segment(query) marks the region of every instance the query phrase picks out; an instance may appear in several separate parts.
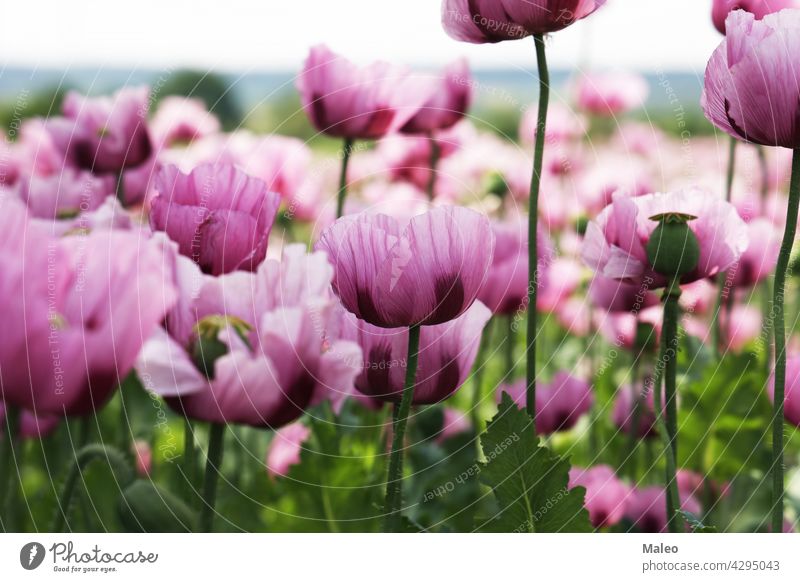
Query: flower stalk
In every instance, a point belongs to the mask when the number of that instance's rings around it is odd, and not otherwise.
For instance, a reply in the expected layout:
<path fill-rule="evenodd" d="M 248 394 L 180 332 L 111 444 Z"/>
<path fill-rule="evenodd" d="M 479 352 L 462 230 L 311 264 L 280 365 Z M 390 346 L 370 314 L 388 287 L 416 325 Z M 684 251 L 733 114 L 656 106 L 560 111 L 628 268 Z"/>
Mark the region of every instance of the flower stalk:
<path fill-rule="evenodd" d="M 351 138 L 345 138 L 342 155 L 342 161 L 337 199 L 336 216 L 337 219 L 343 216 L 344 212 L 344 206 L 347 193 L 348 184 L 347 181 L 347 172 L 351 155 L 353 150 L 354 140 Z"/>
<path fill-rule="evenodd" d="M 544 151 L 547 114 L 549 102 L 549 73 L 547 64 L 545 43 L 543 34 L 535 34 L 534 39 L 536 48 L 539 83 L 537 122 L 535 135 L 534 156 L 529 199 L 528 247 L 529 251 L 528 272 L 527 348 L 526 391 L 526 410 L 533 420 L 533 431 L 535 434 L 536 416 L 535 402 L 536 382 L 536 351 L 537 317 L 538 263 L 537 255 L 538 205 Z"/>
<path fill-rule="evenodd" d="M 202 497 L 203 501 L 200 522 L 200 531 L 207 533 L 213 531 L 213 521 L 215 513 L 215 509 L 218 477 L 221 471 L 223 457 L 224 439 L 226 425 L 221 423 L 212 423 L 210 429 L 206 466 L 203 486 Z"/>
<path fill-rule="evenodd" d="M 784 469 L 783 465 L 784 439 L 783 429 L 786 369 L 786 340 L 784 306 L 786 277 L 796 231 L 800 201 L 800 150 L 794 149 L 787 210 L 786 223 L 775 273 L 773 292 L 772 325 L 774 332 L 775 353 L 774 382 L 774 398 L 772 424 L 772 461 L 771 465 L 772 487 L 772 501 L 771 522 L 772 532 L 782 532 L 783 522 L 784 490 Z"/>
<path fill-rule="evenodd" d="M 403 447 L 406 428 L 414 391 L 419 352 L 420 332 L 421 328 L 418 324 L 409 327 L 407 366 L 404 387 L 399 405 L 395 405 L 395 413 L 393 417 L 393 431 L 392 446 L 387 480 L 383 532 L 396 532 L 400 530 L 401 516 L 402 482 L 403 464 Z"/>

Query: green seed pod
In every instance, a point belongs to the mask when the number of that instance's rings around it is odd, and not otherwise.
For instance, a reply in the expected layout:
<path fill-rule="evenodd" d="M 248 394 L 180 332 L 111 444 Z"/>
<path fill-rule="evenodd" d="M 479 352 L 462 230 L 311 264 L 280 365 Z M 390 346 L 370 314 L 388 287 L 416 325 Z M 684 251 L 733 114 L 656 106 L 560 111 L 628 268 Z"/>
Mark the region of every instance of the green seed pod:
<path fill-rule="evenodd" d="M 648 260 L 655 272 L 671 279 L 685 275 L 695 269 L 698 265 L 700 253 L 699 243 L 696 236 L 689 227 L 688 222 L 696 217 L 684 214 L 670 213 L 650 217 L 660 223 L 653 232 L 646 246 Z"/>
<path fill-rule="evenodd" d="M 197 515 L 180 499 L 167 490 L 150 481 L 140 480 L 135 481 L 124 490 L 118 504 L 118 513 L 123 526 L 127 532 L 136 533 L 176 533 L 197 531 Z"/>
<path fill-rule="evenodd" d="M 214 379 L 214 367 L 216 360 L 228 353 L 228 346 L 217 338 L 222 329 L 230 328 L 249 348 L 248 334 L 252 327 L 246 322 L 234 316 L 211 315 L 201 319 L 196 325 L 194 330 L 196 337 L 191 347 L 192 359 L 198 369 L 210 379 Z"/>
<path fill-rule="evenodd" d="M 210 379 L 214 379 L 214 367 L 216 360 L 228 353 L 228 347 L 222 342 L 215 337 L 210 338 L 200 337 L 195 340 L 192 349 L 192 358 L 197 368 Z"/>

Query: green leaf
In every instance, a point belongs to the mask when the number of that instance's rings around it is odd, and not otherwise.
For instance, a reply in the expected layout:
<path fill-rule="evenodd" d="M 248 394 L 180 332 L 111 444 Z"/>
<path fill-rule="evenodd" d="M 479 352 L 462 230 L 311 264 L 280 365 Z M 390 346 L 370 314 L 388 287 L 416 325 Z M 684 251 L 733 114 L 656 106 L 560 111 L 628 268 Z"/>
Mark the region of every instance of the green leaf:
<path fill-rule="evenodd" d="M 504 393 L 497 414 L 490 422 L 480 441 L 487 461 L 482 466 L 481 481 L 492 488 L 498 505 L 494 518 L 479 528 L 489 531 L 524 532 L 593 532 L 584 503 L 585 489 L 580 486 L 569 490 L 568 483 L 570 466 L 568 462 L 541 445 L 533 430 L 532 419 Z"/>
<path fill-rule="evenodd" d="M 377 532 L 381 522 L 381 511 L 375 507 L 382 507 L 386 474 L 385 462 L 385 438 L 382 434 L 384 418 L 382 413 L 370 413 L 360 426 L 340 416 L 337 421 L 327 404 L 313 410 L 309 417 L 310 438 L 303 444 L 299 463 L 291 467 L 287 476 L 279 479 L 271 486 L 276 497 L 264 513 L 268 531 L 308 532 Z"/>
<path fill-rule="evenodd" d="M 690 527 L 693 533 L 717 533 L 717 529 L 712 526 L 708 526 L 704 524 L 690 512 L 679 510 L 677 512 L 685 521 Z"/>
<path fill-rule="evenodd" d="M 720 363 L 711 363 L 697 379 L 686 378 L 678 388 L 680 408 L 678 419 L 679 427 L 679 465 L 700 472 L 717 480 L 729 480 L 745 470 L 756 468 L 764 471 L 768 468 L 770 457 L 766 439 L 771 417 L 771 408 L 764 389 L 766 374 L 760 369 L 756 358 L 748 356 L 725 357 Z"/>

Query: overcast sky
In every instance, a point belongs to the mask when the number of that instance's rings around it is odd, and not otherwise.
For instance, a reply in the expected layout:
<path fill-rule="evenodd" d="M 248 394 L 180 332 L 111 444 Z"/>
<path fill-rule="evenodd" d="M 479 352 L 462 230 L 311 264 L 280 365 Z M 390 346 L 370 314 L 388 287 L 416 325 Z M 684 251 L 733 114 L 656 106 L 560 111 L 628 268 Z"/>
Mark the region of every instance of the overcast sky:
<path fill-rule="evenodd" d="M 216 70 L 297 70 L 312 44 L 324 42 L 336 51 L 362 62 L 379 58 L 416 65 L 438 65 L 461 55 L 467 55 L 475 68 L 533 66 L 533 43 L 530 39 L 476 47 L 448 39 L 440 24 L 440 0 L 137 0 L 133 1 L 85 0 L 0 0 L 0 66 L 68 67 L 89 66 L 140 68 L 188 66 Z M 604 67 L 701 71 L 720 38 L 710 23 L 710 0 L 608 0 L 606 6 L 588 19 L 554 35 L 549 55 L 554 66 L 569 67 L 577 64 Z"/>

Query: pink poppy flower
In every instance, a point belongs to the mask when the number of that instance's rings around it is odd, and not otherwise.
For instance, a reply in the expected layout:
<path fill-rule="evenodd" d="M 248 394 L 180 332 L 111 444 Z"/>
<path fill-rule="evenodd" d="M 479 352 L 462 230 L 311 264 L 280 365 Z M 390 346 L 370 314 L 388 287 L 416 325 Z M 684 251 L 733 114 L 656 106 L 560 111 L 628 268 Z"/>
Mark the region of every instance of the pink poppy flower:
<path fill-rule="evenodd" d="M 560 305 L 571 297 L 579 287 L 585 278 L 584 276 L 587 271 L 578 261 L 568 257 L 557 257 L 548 267 L 548 274 L 545 284 L 538 294 L 537 300 L 538 310 L 546 312 L 552 312 L 557 311 Z"/>
<path fill-rule="evenodd" d="M 611 312 L 598 314 L 594 321 L 601 335 L 610 343 L 617 347 L 621 347 L 630 350 L 636 348 L 637 334 L 642 333 L 643 328 L 652 345 L 657 344 L 660 335 L 663 319 L 663 309 L 660 303 L 641 310 L 637 313 L 631 312 Z"/>
<path fill-rule="evenodd" d="M 761 145 L 800 148 L 800 126 L 797 119 L 797 79 L 800 73 L 800 10 L 787 10 L 767 15 L 760 21 L 750 12 L 735 9 L 726 19 L 726 37 L 712 55 L 707 66 L 701 104 L 706 116 L 716 127 L 739 139 Z"/>
<path fill-rule="evenodd" d="M 68 219 L 95 210 L 100 207 L 109 195 L 113 195 L 115 190 L 115 179 L 111 176 L 97 176 L 89 172 L 64 166 L 62 173 L 45 176 L 34 175 L 20 180 L 16 187 L 17 194 L 27 205 L 30 216 L 50 220 Z"/>
<path fill-rule="evenodd" d="M 285 426 L 276 431 L 268 447 L 266 458 L 266 466 L 268 474 L 273 478 L 286 476 L 292 466 L 299 463 L 304 442 L 311 436 L 311 430 L 300 422 L 296 422 Z"/>
<path fill-rule="evenodd" d="M 445 406 L 443 409 L 443 424 L 441 432 L 436 437 L 437 442 L 441 443 L 459 435 L 469 432 L 472 427 L 468 415 L 461 411 L 451 407 Z"/>
<path fill-rule="evenodd" d="M 146 122 L 146 118 L 149 101 L 149 89 L 145 87 L 121 89 L 111 97 L 86 97 L 72 91 L 66 95 L 62 107 L 64 117 L 51 119 L 47 123 L 47 128 L 56 144 L 70 162 L 81 168 L 100 174 L 106 173 L 117 174 L 123 170 L 133 168 L 145 162 L 151 155 L 153 149 Z"/>
<path fill-rule="evenodd" d="M 797 0 L 713 0 L 712 7 L 712 21 L 714 25 L 721 34 L 726 34 L 726 20 L 731 11 L 736 10 L 743 10 L 752 13 L 757 19 L 761 19 L 768 14 L 782 10 L 786 8 L 795 8 L 799 6 Z"/>
<path fill-rule="evenodd" d="M 786 421 L 800 428 L 800 356 L 795 355 L 787 357 L 786 368 L 786 379 L 784 409 L 784 414 Z M 770 377 L 767 389 L 768 394 L 771 400 L 774 400 L 774 372 Z"/>
<path fill-rule="evenodd" d="M 578 107 L 592 115 L 607 117 L 613 117 L 643 106 L 646 102 L 649 91 L 649 87 L 645 79 L 640 75 L 627 72 L 608 72 L 587 74 L 580 77 L 575 90 Z"/>
<path fill-rule="evenodd" d="M 430 98 L 430 88 L 424 87 L 419 78 L 412 77 L 407 69 L 382 62 L 377 62 L 362 68 L 331 51 L 325 45 L 318 45 L 312 48 L 297 81 L 303 107 L 316 129 L 331 136 L 352 139 L 379 139 L 400 129 L 417 113 L 421 105 Z"/>
<path fill-rule="evenodd" d="M 588 383 L 573 376 L 564 371 L 558 371 L 550 383 L 538 383 L 536 394 L 537 434 L 545 435 L 556 432 L 569 430 L 575 426 L 581 417 L 591 409 L 594 399 L 591 387 Z M 524 379 L 514 384 L 500 387 L 497 392 L 498 400 L 501 396 L 502 392 L 506 392 L 522 409 L 525 405 L 526 391 L 526 383 Z"/>
<path fill-rule="evenodd" d="M 26 221 L 24 209 L 16 204 L 5 204 L 0 217 L 0 268 L 4 274 L 0 286 L 6 298 L 0 305 L 0 318 L 5 322 L 3 339 L 0 343 L 0 377 L 4 400 L 8 403 L 44 414 L 83 415 L 102 407 L 131 369 L 142 344 L 155 330 L 175 301 L 176 292 L 167 259 L 172 253 L 163 237 L 144 241 L 134 232 L 95 231 L 86 236 L 50 237 L 45 227 Z"/>
<path fill-rule="evenodd" d="M 161 170 L 156 180 L 156 188 L 159 194 L 151 203 L 150 224 L 153 229 L 166 232 L 171 239 L 177 242 L 181 253 L 196 262 L 205 273 L 219 275 L 237 270 L 254 271 L 266 256 L 268 240 L 280 203 L 280 197 L 268 190 L 265 182 L 249 176 L 229 164 L 204 164 L 196 168 L 189 174 L 183 174 L 173 165 Z"/>
<path fill-rule="evenodd" d="M 521 221 L 495 222 L 491 225 L 495 235 L 495 245 L 493 261 L 487 277 L 477 297 L 496 314 L 514 314 L 527 308 L 528 268 L 527 224 Z M 547 267 L 553 260 L 555 252 L 549 239 L 541 228 L 537 231 L 538 241 L 537 249 L 538 257 L 538 287 L 541 288 L 547 285 Z"/>
<path fill-rule="evenodd" d="M 378 171 L 387 172 L 391 181 L 404 181 L 409 182 L 424 190 L 428 185 L 430 178 L 431 149 L 434 143 L 438 150 L 440 164 L 456 152 L 474 137 L 474 129 L 469 123 L 463 122 L 449 129 L 436 132 L 432 137 L 407 135 L 400 134 L 389 136 L 380 142 L 375 151 L 379 158 Z M 443 179 L 441 165 L 437 174 L 437 180 Z M 369 156 L 360 156 L 361 161 Z"/>
<path fill-rule="evenodd" d="M 323 253 L 306 254 L 303 245 L 291 245 L 285 249 L 282 261 L 266 260 L 255 273 L 236 272 L 218 277 L 204 276 L 191 261 L 179 256 L 176 267 L 182 298 L 167 320 L 168 334 L 162 330 L 146 344 L 137 362 L 137 370 L 146 389 L 164 397 L 169 405 L 189 417 L 213 423 L 234 423 L 260 427 L 277 428 L 299 418 L 308 406 L 329 398 L 336 405 L 352 393 L 354 379 L 361 369 L 361 351 L 355 343 L 339 340 L 338 305 L 329 292 L 332 270 Z"/>
<path fill-rule="evenodd" d="M 644 383 L 647 390 L 646 398 L 642 399 L 641 394 L 641 387 L 635 388 L 629 385 L 621 387 L 617 392 L 612 413 L 612 421 L 619 429 L 628 434 L 634 429 L 635 415 L 634 398 L 639 398 L 639 422 L 636 431 L 636 436 L 640 438 L 649 438 L 657 435 L 654 399 L 652 387 L 652 380 L 648 380 Z M 665 401 L 662 396 L 662 403 Z"/>
<path fill-rule="evenodd" d="M 57 146 L 53 137 L 48 129 L 47 121 L 40 118 L 29 118 L 21 122 L 17 140 L 11 147 L 12 159 L 16 165 L 19 175 L 49 176 L 61 172 L 65 165 L 64 152 Z"/>
<path fill-rule="evenodd" d="M 728 270 L 733 274 L 732 281 L 733 285 L 739 287 L 751 287 L 768 277 L 774 270 L 776 266 L 781 242 L 780 234 L 772 223 L 768 219 L 760 218 L 748 223 L 749 241 L 747 249 L 743 252 L 738 262 Z"/>
<path fill-rule="evenodd" d="M 595 275 L 590 284 L 588 294 L 594 306 L 609 312 L 626 312 L 636 314 L 649 307 L 659 304 L 659 299 L 649 288 L 646 284 L 638 285 L 633 285 L 598 275 Z"/>
<path fill-rule="evenodd" d="M 368 323 L 387 328 L 407 327 L 413 325 L 436 325 L 454 319 L 466 311 L 476 298 L 487 274 L 494 249 L 494 237 L 488 219 L 480 213 L 461 207 L 440 207 L 411 219 L 403 230 L 395 219 L 386 216 L 364 213 L 339 219 L 323 233 L 316 247 L 327 252 L 334 269 L 333 287 L 346 309 Z"/>
<path fill-rule="evenodd" d="M 585 505 L 589 513 L 592 524 L 595 528 L 603 528 L 615 525 L 621 521 L 624 516 L 629 492 L 628 488 L 616 475 L 613 469 L 607 465 L 597 465 L 591 468 L 583 469 L 574 466 L 569 472 L 569 488 L 580 486 L 586 488 Z"/>
<path fill-rule="evenodd" d="M 701 279 L 696 281 L 682 286 L 682 293 L 680 299 L 680 305 L 685 312 L 697 315 L 708 313 L 716 307 L 716 303 L 719 295 L 719 287 L 710 280 L 706 279 Z"/>
<path fill-rule="evenodd" d="M 647 258 L 646 245 L 657 224 L 651 217 L 667 213 L 680 213 L 697 217 L 688 223 L 699 242 L 700 256 L 697 267 L 681 279 L 686 283 L 713 276 L 725 270 L 737 261 L 748 246 L 747 228 L 734 207 L 721 198 L 692 188 L 672 193 L 647 195 L 634 198 L 618 196 L 587 228 L 582 254 L 583 262 L 605 277 L 640 285 L 649 281 L 648 286 L 654 289 L 665 286 L 667 282 L 664 277 L 654 272 Z"/>
<path fill-rule="evenodd" d="M 19 162 L 14 158 L 12 148 L 7 144 L 5 138 L 0 143 L 0 187 L 13 185 L 18 179 L 20 173 Z"/>
<path fill-rule="evenodd" d="M 561 103 L 556 102 L 549 105 L 547 123 L 545 131 L 545 139 L 547 146 L 560 144 L 582 138 L 588 130 L 587 121 L 581 113 L 573 110 Z M 537 122 L 537 111 L 535 107 L 528 107 L 522 117 L 519 129 L 519 140 L 529 148 L 534 146 Z"/>
<path fill-rule="evenodd" d="M 24 409 L 20 411 L 19 428 L 19 436 L 23 439 L 40 439 L 45 438 L 52 434 L 58 427 L 64 416 L 56 414 L 36 414 L 31 411 Z M 0 401 L 0 440 L 6 437 L 6 411 L 4 402 Z"/>
<path fill-rule="evenodd" d="M 150 476 L 152 468 L 152 450 L 148 442 L 140 439 L 133 442 L 131 447 L 135 462 L 136 471 L 139 476 L 145 478 Z"/>
<path fill-rule="evenodd" d="M 630 520 L 637 531 L 648 533 L 663 533 L 667 531 L 667 521 L 666 498 L 663 487 L 652 486 L 640 489 L 634 488 L 630 493 L 625 514 L 626 518 Z M 696 515 L 702 510 L 700 504 L 693 496 L 681 495 L 681 509 Z"/>
<path fill-rule="evenodd" d="M 201 99 L 176 96 L 167 96 L 160 101 L 150 123 L 150 127 L 154 142 L 159 145 L 159 149 L 167 147 L 184 146 L 200 138 L 217 133 L 222 129 L 218 118 L 208 111 Z"/>
<path fill-rule="evenodd" d="M 400 132 L 408 134 L 427 134 L 450 128 L 463 119 L 472 101 L 472 80 L 466 59 L 460 59 L 447 65 L 440 75 L 434 75 L 424 80 L 429 86 L 427 91 L 429 98 L 414 115 L 400 128 Z"/>
<path fill-rule="evenodd" d="M 421 329 L 418 366 L 413 400 L 413 404 L 432 404 L 447 399 L 459 389 L 469 375 L 477 353 L 483 329 L 492 314 L 481 302 L 475 302 L 467 311 L 455 319 L 438 325 L 425 326 Z M 399 402 L 403 389 L 407 364 L 408 328 L 389 329 L 375 326 L 350 315 L 344 324 L 352 330 L 345 335 L 355 338 L 364 353 L 364 369 L 356 380 L 356 388 L 364 394 L 384 401 Z"/>
<path fill-rule="evenodd" d="M 448 35 L 458 40 L 473 43 L 494 43 L 507 40 L 515 40 L 534 34 L 545 34 L 561 30 L 592 13 L 604 4 L 606 0 L 442 0 L 442 24 Z"/>
<path fill-rule="evenodd" d="M 755 305 L 735 304 L 729 311 L 724 305 L 719 314 L 724 344 L 723 347 L 734 352 L 740 352 L 749 344 L 758 338 L 763 332 L 761 309 Z M 706 333 L 704 337 L 712 338 L 712 334 Z"/>

